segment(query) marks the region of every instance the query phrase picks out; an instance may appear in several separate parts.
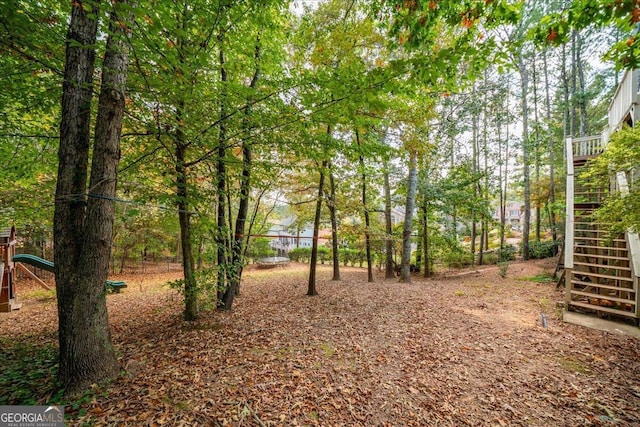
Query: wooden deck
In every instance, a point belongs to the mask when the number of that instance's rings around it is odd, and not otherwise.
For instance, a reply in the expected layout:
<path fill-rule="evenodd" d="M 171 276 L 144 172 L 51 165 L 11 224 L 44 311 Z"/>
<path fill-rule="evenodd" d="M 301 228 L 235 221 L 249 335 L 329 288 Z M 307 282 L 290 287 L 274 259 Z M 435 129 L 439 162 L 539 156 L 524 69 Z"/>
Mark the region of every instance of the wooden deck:
<path fill-rule="evenodd" d="M 568 138 L 566 142 L 567 170 L 566 195 L 566 218 L 564 264 L 565 268 L 566 304 L 567 309 L 592 313 L 603 316 L 631 319 L 637 324 L 640 319 L 639 277 L 640 273 L 640 241 L 636 233 L 611 234 L 607 225 L 597 221 L 592 213 L 601 206 L 612 192 L 621 192 L 624 196 L 627 186 L 624 175 L 613 177 L 605 182 L 588 182 L 579 174 L 588 160 L 597 156 L 603 152 L 610 135 L 625 124 L 634 125 L 640 115 L 640 108 L 636 108 L 638 100 L 638 69 L 626 73 L 609 107 L 609 127 L 600 135 L 577 138 Z"/>

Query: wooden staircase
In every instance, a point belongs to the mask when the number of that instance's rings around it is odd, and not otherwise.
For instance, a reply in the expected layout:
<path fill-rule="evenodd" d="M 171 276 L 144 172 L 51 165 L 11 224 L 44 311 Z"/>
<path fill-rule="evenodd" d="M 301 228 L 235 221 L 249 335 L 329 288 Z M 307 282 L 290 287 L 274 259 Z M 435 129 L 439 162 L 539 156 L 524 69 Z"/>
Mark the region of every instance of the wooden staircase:
<path fill-rule="evenodd" d="M 572 165 L 569 169 L 571 182 L 567 181 L 567 219 L 566 240 L 570 248 L 565 254 L 566 306 L 568 310 L 578 310 L 596 313 L 600 315 L 610 315 L 631 318 L 637 323 L 638 319 L 638 280 L 634 273 L 627 233 L 613 236 L 606 224 L 598 222 L 592 214 L 606 199 L 612 186 L 610 182 L 601 183 L 597 185 L 585 181 L 580 174 L 587 160 L 599 154 L 600 150 L 594 139 L 582 138 L 569 143 L 573 155 L 568 158 Z M 569 189 L 573 190 L 570 197 Z"/>

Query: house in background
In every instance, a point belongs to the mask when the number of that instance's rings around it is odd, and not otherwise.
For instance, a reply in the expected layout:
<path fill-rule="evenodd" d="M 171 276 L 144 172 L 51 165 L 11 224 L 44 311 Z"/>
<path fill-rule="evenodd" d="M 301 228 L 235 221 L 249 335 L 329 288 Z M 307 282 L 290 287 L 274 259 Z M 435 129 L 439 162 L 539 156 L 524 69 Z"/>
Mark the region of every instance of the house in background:
<path fill-rule="evenodd" d="M 313 228 L 311 225 L 299 226 L 296 216 L 290 216 L 280 220 L 276 223 L 272 224 L 267 235 L 270 240 L 270 247 L 276 251 L 276 256 L 288 257 L 290 251 L 296 248 L 311 248 L 313 240 Z M 319 245 L 329 245 L 331 234 L 331 229 L 320 229 L 318 241 Z"/>
<path fill-rule="evenodd" d="M 507 201 L 506 205 L 505 214 L 505 223 L 509 225 L 513 228 L 519 229 L 522 225 L 524 218 L 524 202 L 520 201 Z M 492 213 L 492 217 L 495 221 L 500 222 L 502 218 L 502 214 L 499 206 L 495 207 Z M 533 208 L 531 211 L 531 222 L 533 223 L 535 220 L 535 211 Z"/>

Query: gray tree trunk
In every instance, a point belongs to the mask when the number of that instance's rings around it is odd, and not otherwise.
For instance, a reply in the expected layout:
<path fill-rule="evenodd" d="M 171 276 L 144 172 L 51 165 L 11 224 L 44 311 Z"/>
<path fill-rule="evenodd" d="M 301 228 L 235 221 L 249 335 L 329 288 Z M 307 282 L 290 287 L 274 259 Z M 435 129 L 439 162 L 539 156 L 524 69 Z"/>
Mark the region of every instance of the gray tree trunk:
<path fill-rule="evenodd" d="M 393 254 L 393 240 L 391 214 L 391 192 L 390 188 L 388 164 L 385 161 L 384 170 L 384 192 L 385 206 L 384 210 L 385 222 L 385 232 L 386 236 L 385 245 L 385 278 L 395 278 Z"/>
<path fill-rule="evenodd" d="M 417 171 L 417 152 L 410 152 L 409 167 L 407 194 L 405 206 L 405 216 L 403 230 L 403 246 L 400 277 L 400 282 L 405 283 L 411 283 L 410 267 L 411 255 L 411 243 L 412 225 L 413 213 L 415 209 L 415 199 L 417 191 L 418 174 Z"/>
<path fill-rule="evenodd" d="M 549 167 L 549 203 L 550 207 L 549 212 L 549 219 L 553 243 L 558 241 L 557 228 L 555 218 L 555 164 L 554 139 L 550 131 L 548 134 L 548 145 Z M 550 93 L 547 58 L 547 50 L 545 50 L 543 56 L 543 67 L 545 86 L 545 97 L 546 117 L 547 127 L 551 126 L 551 108 Z M 554 256 L 557 252 L 557 246 L 554 246 Z"/>
<path fill-rule="evenodd" d="M 326 169 L 329 161 L 323 160 L 320 170 L 318 193 L 318 197 L 316 203 L 316 207 L 314 219 L 313 234 L 312 248 L 311 252 L 310 269 L 307 294 L 305 295 L 312 296 L 317 295 L 316 282 L 317 259 L 318 249 L 318 243 L 320 222 L 322 206 L 322 201 L 324 194 L 325 177 Z"/>
<path fill-rule="evenodd" d="M 112 240 L 114 216 L 113 200 L 116 192 L 117 172 L 120 156 L 120 137 L 125 104 L 125 87 L 127 74 L 128 52 L 123 36 L 124 28 L 116 23 L 130 21 L 129 14 L 116 15 L 120 5 L 116 2 L 110 20 L 110 34 L 107 41 L 96 122 L 89 185 L 90 193 L 87 198 L 87 179 L 89 158 L 91 107 L 97 28 L 98 4 L 93 3 L 85 9 L 83 3 L 74 3 L 68 29 L 63 87 L 58 172 L 54 218 L 54 254 L 58 308 L 59 365 L 58 376 L 66 395 L 74 395 L 102 380 L 115 378 L 119 372 L 119 365 L 111 338 L 106 305 L 106 286 Z"/>
<path fill-rule="evenodd" d="M 521 97 L 522 119 L 522 142 L 523 164 L 523 186 L 524 208 L 522 230 L 522 256 L 524 260 L 529 260 L 529 237 L 531 218 L 531 196 L 530 173 L 530 156 L 529 137 L 528 120 L 529 116 L 528 97 L 528 85 L 529 81 L 528 70 L 524 60 L 523 52 L 518 55 L 518 66 L 521 77 Z"/>

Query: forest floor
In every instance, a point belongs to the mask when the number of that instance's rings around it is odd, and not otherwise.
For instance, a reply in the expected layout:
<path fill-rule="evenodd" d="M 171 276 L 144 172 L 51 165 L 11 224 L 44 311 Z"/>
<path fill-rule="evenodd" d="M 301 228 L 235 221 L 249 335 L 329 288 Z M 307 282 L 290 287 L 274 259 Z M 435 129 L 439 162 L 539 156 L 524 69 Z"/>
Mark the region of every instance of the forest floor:
<path fill-rule="evenodd" d="M 124 373 L 108 387 L 97 387 L 65 410 L 71 414 L 70 425 L 195 426 L 640 426 L 640 339 L 562 323 L 556 303 L 564 298 L 549 278 L 555 266 L 555 260 L 510 263 L 506 278 L 501 278 L 497 267 L 480 267 L 481 273 L 461 275 L 459 271 L 445 271 L 432 280 L 414 276 L 412 284 L 402 284 L 378 274 L 374 283 L 366 283 L 366 269 L 342 268 L 342 281 L 331 281 L 330 266 L 320 267 L 317 297 L 306 297 L 307 266 L 295 265 L 269 270 L 248 269 L 232 312 L 203 312 L 200 320 L 192 323 L 181 320 L 181 296 L 163 283 L 178 278 L 180 272 L 167 266 L 157 271 L 119 277 L 128 281 L 127 290 L 107 297 L 113 336 Z M 6 348 L 18 345 L 56 345 L 56 308 L 53 294 L 17 283 L 23 305 L 20 311 L 0 315 L 1 364 L 18 354 Z M 0 385 L 0 402 L 7 402 L 6 389 Z M 34 403 L 44 404 L 52 396 L 44 396 Z M 545 328 L 541 321 L 543 312 L 549 321 Z"/>

